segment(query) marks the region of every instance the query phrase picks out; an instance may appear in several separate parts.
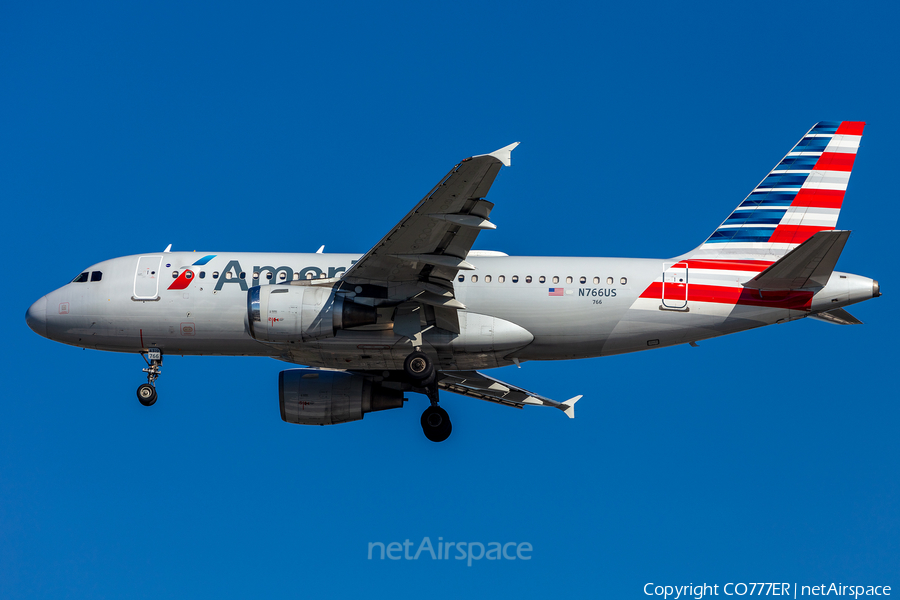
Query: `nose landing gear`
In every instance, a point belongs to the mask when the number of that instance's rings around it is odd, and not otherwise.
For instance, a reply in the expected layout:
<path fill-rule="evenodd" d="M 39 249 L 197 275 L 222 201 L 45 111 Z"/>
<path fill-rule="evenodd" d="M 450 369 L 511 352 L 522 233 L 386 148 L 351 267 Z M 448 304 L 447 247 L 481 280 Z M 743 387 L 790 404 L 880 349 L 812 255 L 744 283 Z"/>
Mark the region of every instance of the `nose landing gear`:
<path fill-rule="evenodd" d="M 151 406 L 157 401 L 157 393 L 155 389 L 155 381 L 161 375 L 162 355 L 160 349 L 152 348 L 146 353 L 142 352 L 142 356 L 149 367 L 142 369 L 147 375 L 148 383 L 142 384 L 137 388 L 137 396 L 140 403 L 145 406 Z"/>

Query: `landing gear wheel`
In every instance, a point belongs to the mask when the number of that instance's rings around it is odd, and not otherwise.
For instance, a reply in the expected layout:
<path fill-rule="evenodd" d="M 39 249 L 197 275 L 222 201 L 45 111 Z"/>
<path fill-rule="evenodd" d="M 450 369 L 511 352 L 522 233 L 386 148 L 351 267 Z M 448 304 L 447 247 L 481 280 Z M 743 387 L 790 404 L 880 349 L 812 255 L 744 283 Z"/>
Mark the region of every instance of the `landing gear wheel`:
<path fill-rule="evenodd" d="M 153 405 L 157 399 L 157 393 L 154 386 L 147 383 L 140 385 L 137 389 L 137 396 L 141 404 L 148 407 Z"/>
<path fill-rule="evenodd" d="M 415 351 L 408 356 L 404 363 L 404 370 L 409 377 L 417 381 L 423 381 L 434 375 L 434 367 L 433 363 L 427 355 L 419 351 Z"/>
<path fill-rule="evenodd" d="M 452 427 L 448 413 L 443 409 L 438 406 L 434 405 L 427 408 L 423 413 L 420 420 L 425 435 L 430 441 L 437 442 L 441 442 L 447 439 L 451 433 Z"/>

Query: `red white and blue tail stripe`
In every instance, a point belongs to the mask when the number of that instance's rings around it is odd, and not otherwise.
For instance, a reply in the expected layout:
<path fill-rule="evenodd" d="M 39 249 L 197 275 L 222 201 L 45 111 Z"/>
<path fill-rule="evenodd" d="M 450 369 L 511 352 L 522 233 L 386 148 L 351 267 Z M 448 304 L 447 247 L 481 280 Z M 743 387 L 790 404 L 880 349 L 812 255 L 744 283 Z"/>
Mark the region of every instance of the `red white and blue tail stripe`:
<path fill-rule="evenodd" d="M 801 289 L 765 290 L 746 287 L 746 283 L 819 231 L 835 229 L 864 126 L 863 122 L 818 122 L 791 150 L 700 247 L 663 265 L 663 273 L 642 292 L 631 308 L 649 311 L 690 311 L 696 327 L 708 326 L 719 335 L 724 332 L 721 319 L 757 321 L 762 324 L 806 316 L 810 310 L 814 291 Z"/>
<path fill-rule="evenodd" d="M 864 127 L 864 122 L 818 122 L 790 151 L 701 246 L 686 256 L 691 258 L 714 259 L 751 259 L 775 261 L 819 231 L 835 229 L 840 210 Z"/>

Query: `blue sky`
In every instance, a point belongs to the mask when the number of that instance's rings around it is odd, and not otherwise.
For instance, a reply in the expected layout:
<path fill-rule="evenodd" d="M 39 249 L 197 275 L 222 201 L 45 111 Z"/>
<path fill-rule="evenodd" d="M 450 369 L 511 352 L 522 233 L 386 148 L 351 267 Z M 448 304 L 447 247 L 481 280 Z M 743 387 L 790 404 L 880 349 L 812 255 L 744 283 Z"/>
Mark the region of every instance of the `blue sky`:
<path fill-rule="evenodd" d="M 888 3 L 621 4 L 471 3 L 310 4 L 47 3 L 7 5 L 0 20 L 0 189 L 6 222 L 7 288 L 0 301 L 10 324 L 2 350 L 3 417 L 0 421 L 0 595 L 4 598 L 371 597 L 643 597 L 643 585 L 775 581 L 900 586 L 900 457 L 893 243 L 897 208 L 897 9 Z M 278 418 L 277 375 L 286 365 L 269 359 L 169 357 L 159 383 L 160 401 L 148 410 L 133 396 L 144 364 L 140 357 L 81 350 L 41 339 L 27 328 L 23 314 L 30 303 L 101 259 L 164 249 L 210 250 L 365 252 L 461 158 L 522 141 L 491 191 L 497 230 L 481 234 L 476 247 L 519 254 L 668 257 L 700 244 L 800 137 L 818 120 L 865 120 L 867 128 L 838 226 L 854 230 L 838 268 L 880 279 L 885 296 L 850 309 L 866 325 L 845 328 L 807 320 L 686 346 L 610 358 L 527 365 L 491 373 L 557 399 L 584 393 L 574 422 L 548 410 L 513 410 L 460 397 L 445 397 L 455 428 L 446 444 L 425 441 L 417 420 L 427 401 L 416 394 L 403 410 L 370 415 L 362 422 L 322 428 L 286 425 Z M 366 544 L 424 538 L 472 542 L 530 542 L 531 561 L 368 561 Z"/>

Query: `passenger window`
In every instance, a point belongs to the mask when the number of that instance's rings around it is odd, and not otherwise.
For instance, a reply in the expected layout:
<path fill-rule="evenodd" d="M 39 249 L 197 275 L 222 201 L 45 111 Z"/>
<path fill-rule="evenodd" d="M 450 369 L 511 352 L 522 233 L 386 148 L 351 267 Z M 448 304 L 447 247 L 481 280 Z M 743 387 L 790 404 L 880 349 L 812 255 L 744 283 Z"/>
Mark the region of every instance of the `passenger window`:
<path fill-rule="evenodd" d="M 611 285 L 615 282 L 614 281 L 613 277 L 607 277 L 607 285 Z"/>
<path fill-rule="evenodd" d="M 546 280 L 545 276 L 540 276 L 539 278 L 539 282 L 543 284 L 544 282 L 545 284 Z"/>
<path fill-rule="evenodd" d="M 600 282 L 600 278 L 595 276 L 594 278 L 593 276 L 593 283 L 595 284 L 599 284 Z"/>
<path fill-rule="evenodd" d="M 307 280 L 312 280 L 313 278 L 313 273 L 311 272 L 307 272 L 306 277 Z"/>
<path fill-rule="evenodd" d="M 324 272 L 322 272 L 319 277 L 321 278 L 319 279 L 326 279 L 327 277 L 326 273 Z"/>
<path fill-rule="evenodd" d="M 559 283 L 559 277 L 557 276 L 553 276 L 552 281 L 553 284 Z"/>
<path fill-rule="evenodd" d="M 571 284 L 573 282 L 573 278 L 571 276 L 567 276 L 566 278 L 566 282 L 567 284 Z"/>
<path fill-rule="evenodd" d="M 623 285 L 627 284 L 627 278 L 623 277 L 620 279 L 620 283 Z"/>
<path fill-rule="evenodd" d="M 204 279 L 206 275 L 205 271 L 200 271 L 199 274 L 199 278 Z"/>
<path fill-rule="evenodd" d="M 177 278 L 179 273 L 177 272 L 179 271 L 173 271 L 172 274 L 173 279 Z"/>
<path fill-rule="evenodd" d="M 485 275 L 484 278 L 484 282 L 487 283 L 491 282 L 491 275 Z M 498 280 L 502 281 L 502 275 Z"/>
<path fill-rule="evenodd" d="M 95 271 L 91 273 L 91 282 L 101 281 L 102 277 L 102 272 L 98 271 Z"/>
<path fill-rule="evenodd" d="M 465 276 L 464 275 L 460 275 L 458 276 L 458 280 L 460 283 L 464 282 L 465 278 Z"/>
<path fill-rule="evenodd" d="M 504 283 L 505 281 L 505 277 L 504 275 L 500 275 L 499 277 L 498 275 L 498 282 L 500 283 Z"/>
<path fill-rule="evenodd" d="M 517 277 L 519 276 L 515 275 L 513 276 L 512 277 L 512 283 L 517 283 L 519 278 Z"/>
<path fill-rule="evenodd" d="M 474 283 L 478 281 L 478 276 L 476 275 L 472 275 L 471 277 L 471 281 Z"/>
<path fill-rule="evenodd" d="M 273 274 L 271 272 L 267 272 L 266 277 L 267 280 L 271 280 L 273 278 Z"/>
<path fill-rule="evenodd" d="M 212 275 L 213 279 L 217 279 L 219 276 L 219 272 L 213 272 Z"/>
<path fill-rule="evenodd" d="M 294 272 L 293 275 L 293 280 L 299 280 L 299 272 Z"/>
<path fill-rule="evenodd" d="M 279 279 L 283 281 L 284 279 L 285 281 L 287 276 L 286 272 L 282 271 L 279 275 Z"/>
<path fill-rule="evenodd" d="M 72 280 L 72 283 L 76 283 L 87 282 L 88 280 L 89 273 L 88 272 L 84 272 L 82 273 Z"/>
<path fill-rule="evenodd" d="M 526 276 L 525 282 L 528 283 L 532 283 L 532 277 L 530 276 Z"/>
<path fill-rule="evenodd" d="M 581 276 L 580 278 L 580 282 L 581 284 L 585 284 L 587 280 L 585 276 Z"/>
<path fill-rule="evenodd" d="M 259 272 L 253 272 L 252 277 L 254 280 L 258 280 L 260 275 Z"/>

